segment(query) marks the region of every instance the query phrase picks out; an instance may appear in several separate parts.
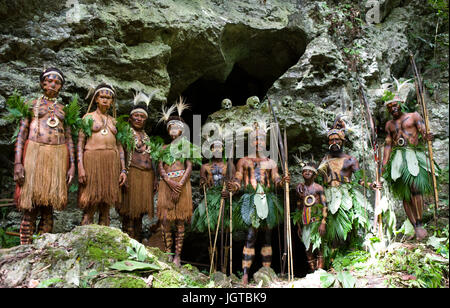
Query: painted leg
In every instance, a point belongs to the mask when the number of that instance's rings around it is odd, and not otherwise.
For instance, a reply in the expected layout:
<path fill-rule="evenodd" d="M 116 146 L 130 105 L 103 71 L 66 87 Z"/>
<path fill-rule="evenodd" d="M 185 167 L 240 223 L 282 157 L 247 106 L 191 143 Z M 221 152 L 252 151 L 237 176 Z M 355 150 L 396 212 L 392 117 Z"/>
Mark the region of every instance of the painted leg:
<path fill-rule="evenodd" d="M 166 221 L 161 223 L 161 227 L 163 238 L 164 243 L 165 247 L 165 251 L 166 253 L 170 253 L 168 257 L 169 258 L 169 262 L 171 262 L 173 258 L 172 252 L 172 248 L 173 242 L 171 228 L 170 224 Z"/>
<path fill-rule="evenodd" d="M 248 284 L 248 279 L 250 268 L 254 259 L 255 255 L 255 246 L 257 230 L 252 227 L 250 227 L 248 231 L 246 243 L 244 246 L 243 251 L 243 258 L 242 262 L 243 272 L 243 284 L 246 285 Z"/>
<path fill-rule="evenodd" d="M 184 238 L 185 226 L 183 221 L 179 221 L 178 223 L 177 221 L 177 231 L 175 239 L 175 251 L 174 264 L 178 266 L 182 265 L 181 264 L 181 255 L 183 244 Z"/>
<path fill-rule="evenodd" d="M 320 269 L 324 269 L 324 261 L 323 252 L 321 251 L 318 252 L 317 263 L 317 268 Z"/>
<path fill-rule="evenodd" d="M 41 214 L 41 218 L 38 227 L 38 232 L 41 234 L 47 233 L 51 233 L 53 229 L 53 208 L 48 206 L 41 206 L 43 207 L 39 207 Z"/>
<path fill-rule="evenodd" d="M 261 248 L 262 264 L 265 267 L 270 267 L 271 265 L 272 258 L 272 254 L 271 239 L 272 233 L 270 229 L 266 229 L 265 232 L 265 241 L 263 247 Z"/>
<path fill-rule="evenodd" d="M 308 247 L 310 248 L 306 251 L 306 256 L 308 261 L 307 261 L 310 269 L 313 273 L 316 269 L 316 263 L 317 261 L 313 253 L 312 252 L 312 247 Z"/>
<path fill-rule="evenodd" d="M 138 218 L 133 220 L 133 238 L 139 242 L 142 242 L 142 223 L 143 215 L 142 215 Z"/>
<path fill-rule="evenodd" d="M 414 225 L 415 229 L 416 236 L 416 240 L 420 241 L 424 239 L 427 235 L 427 231 L 423 228 L 422 222 L 423 210 L 424 204 L 422 195 L 421 195 L 417 193 L 413 192 L 411 199 L 412 202 L 413 212 L 415 215 L 416 224 Z"/>
<path fill-rule="evenodd" d="M 31 244 L 32 242 L 32 236 L 34 232 L 37 214 L 37 210 L 35 209 L 31 209 L 33 210 L 25 210 L 23 216 L 20 228 L 20 244 L 23 245 Z"/>
<path fill-rule="evenodd" d="M 88 225 L 93 224 L 93 220 L 95 212 L 97 207 L 95 206 L 88 206 L 87 208 L 83 210 L 83 217 L 81 223 L 81 225 Z"/>
<path fill-rule="evenodd" d="M 102 204 L 98 206 L 99 212 L 99 225 L 108 226 L 110 225 L 110 206 L 107 204 Z"/>

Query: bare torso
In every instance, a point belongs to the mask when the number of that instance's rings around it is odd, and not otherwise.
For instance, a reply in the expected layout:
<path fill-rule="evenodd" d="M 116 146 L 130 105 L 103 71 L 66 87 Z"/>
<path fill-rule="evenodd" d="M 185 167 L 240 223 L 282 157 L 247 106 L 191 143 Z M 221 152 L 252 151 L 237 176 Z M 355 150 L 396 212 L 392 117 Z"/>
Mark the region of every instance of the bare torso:
<path fill-rule="evenodd" d="M 322 160 L 322 164 L 326 161 L 326 183 L 331 186 L 338 186 L 342 183 L 346 183 L 350 182 L 352 177 L 353 173 L 359 170 L 359 164 L 355 157 L 342 153 L 339 157 L 335 157 L 328 155 Z"/>
<path fill-rule="evenodd" d="M 90 116 L 93 118 L 92 134 L 86 141 L 84 148 L 84 150 L 96 150 L 113 149 L 117 149 L 117 143 L 116 138 L 117 130 L 115 125 L 117 121 L 112 117 L 108 115 L 100 115 L 95 111 L 85 115 L 85 117 Z M 107 133 L 105 134 L 102 133 L 103 129 L 106 129 Z"/>
<path fill-rule="evenodd" d="M 31 120 L 29 128 L 29 132 L 28 139 L 40 143 L 52 145 L 57 145 L 66 143 L 64 124 L 64 120 L 65 114 L 63 110 L 63 105 L 56 102 L 48 101 L 43 99 L 39 104 L 39 100 L 34 100 L 32 104 L 33 108 L 33 112 L 35 115 Z M 59 123 L 54 127 L 50 127 L 47 122 L 52 117 L 56 119 Z M 38 117 L 35 116 L 37 112 Z"/>

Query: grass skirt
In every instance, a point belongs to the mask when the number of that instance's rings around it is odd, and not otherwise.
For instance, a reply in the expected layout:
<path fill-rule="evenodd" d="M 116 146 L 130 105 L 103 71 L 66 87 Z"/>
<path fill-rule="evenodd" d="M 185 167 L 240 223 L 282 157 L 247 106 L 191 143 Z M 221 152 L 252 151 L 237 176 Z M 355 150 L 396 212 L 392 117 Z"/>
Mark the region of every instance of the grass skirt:
<path fill-rule="evenodd" d="M 47 145 L 28 140 L 24 149 L 24 159 L 25 181 L 22 187 L 18 187 L 16 194 L 16 203 L 19 210 L 31 210 L 34 205 L 45 206 L 50 206 L 57 210 L 63 210 L 66 206 L 68 200 L 66 179 L 69 161 L 68 149 L 66 144 L 56 145 Z"/>
<path fill-rule="evenodd" d="M 121 200 L 121 193 L 119 185 L 120 167 L 119 152 L 115 149 L 113 150 L 88 150 L 84 152 L 83 161 L 86 174 L 86 181 L 85 185 L 80 185 L 79 192 L 79 200 L 78 204 L 81 209 L 86 209 L 91 206 L 96 206 L 102 204 L 106 204 L 110 206 L 116 206 Z"/>
<path fill-rule="evenodd" d="M 172 200 L 171 193 L 172 191 L 166 182 L 162 179 L 161 179 L 158 186 L 157 216 L 160 221 L 162 221 L 165 219 L 168 221 L 173 221 L 178 220 L 187 221 L 191 220 L 193 210 L 192 193 L 190 180 L 187 180 L 181 190 L 180 197 L 176 203 Z M 171 180 L 179 182 L 183 176 L 170 178 Z"/>
<path fill-rule="evenodd" d="M 127 177 L 128 185 L 123 194 L 123 200 L 120 206 L 117 206 L 117 210 L 120 215 L 125 215 L 133 219 L 136 219 L 147 213 L 150 219 L 154 217 L 153 201 L 154 171 L 152 170 L 142 170 L 131 166 Z"/>

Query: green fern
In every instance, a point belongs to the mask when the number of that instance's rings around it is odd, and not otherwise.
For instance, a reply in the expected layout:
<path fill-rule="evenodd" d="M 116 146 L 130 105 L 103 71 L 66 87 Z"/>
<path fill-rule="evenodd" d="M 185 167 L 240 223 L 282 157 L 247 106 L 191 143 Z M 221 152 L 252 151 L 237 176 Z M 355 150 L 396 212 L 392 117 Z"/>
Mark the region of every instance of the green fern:
<path fill-rule="evenodd" d="M 127 152 L 131 152 L 134 150 L 135 146 L 135 141 L 133 132 L 131 127 L 128 121 L 124 120 L 130 116 L 126 115 L 123 115 L 119 117 L 118 116 L 116 124 L 117 132 L 117 133 L 116 137 L 119 141 L 124 147 Z"/>
<path fill-rule="evenodd" d="M 78 100 L 79 98 L 77 94 L 75 94 L 72 99 L 70 103 L 63 108 L 63 110 L 65 114 L 64 122 L 65 126 L 66 126 L 70 127 L 71 131 L 72 138 L 74 143 L 76 143 L 78 138 L 79 131 L 82 126 L 82 120 L 80 116 L 81 110 L 80 105 L 79 107 Z"/>
<path fill-rule="evenodd" d="M 92 136 L 93 120 L 92 116 L 90 115 L 86 115 L 81 121 L 81 129 L 83 132 L 88 138 Z"/>
<path fill-rule="evenodd" d="M 16 90 L 14 90 L 13 94 L 7 99 L 6 103 L 8 114 L 2 118 L 8 123 L 16 124 L 16 127 L 10 141 L 12 144 L 16 141 L 19 131 L 20 125 L 20 121 L 23 119 L 32 118 L 33 116 L 31 101 L 26 102 Z"/>

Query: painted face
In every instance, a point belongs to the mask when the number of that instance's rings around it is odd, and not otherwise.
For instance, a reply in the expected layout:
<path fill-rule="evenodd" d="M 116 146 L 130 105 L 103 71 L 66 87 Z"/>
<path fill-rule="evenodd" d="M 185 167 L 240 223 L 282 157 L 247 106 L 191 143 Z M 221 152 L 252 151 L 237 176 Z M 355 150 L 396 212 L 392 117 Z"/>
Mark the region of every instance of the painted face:
<path fill-rule="evenodd" d="M 169 126 L 168 130 L 169 134 L 172 139 L 175 139 L 181 135 L 183 131 L 181 127 L 173 124 Z"/>
<path fill-rule="evenodd" d="M 401 107 L 399 103 L 397 102 L 392 102 L 387 105 L 387 108 L 389 112 L 394 118 L 398 118 L 401 114 Z"/>
<path fill-rule="evenodd" d="M 316 174 L 312 171 L 307 169 L 305 170 L 303 170 L 302 173 L 303 178 L 306 180 L 312 179 L 315 175 Z"/>
<path fill-rule="evenodd" d="M 134 112 L 130 117 L 130 122 L 133 127 L 134 128 L 139 130 L 143 129 L 144 126 L 147 119 L 147 115 L 145 113 L 141 112 Z"/>
<path fill-rule="evenodd" d="M 252 143 L 252 144 L 255 148 L 258 151 L 262 151 L 266 149 L 266 140 L 265 136 L 257 135 L 259 136 L 256 136 Z"/>
<path fill-rule="evenodd" d="M 52 98 L 57 97 L 62 87 L 62 81 L 58 75 L 54 74 L 49 74 L 51 75 L 46 76 L 44 80 L 41 84 L 41 86 L 44 92 L 45 96 Z"/>
<path fill-rule="evenodd" d="M 328 140 L 329 146 L 329 150 L 333 151 L 334 152 L 339 151 L 342 149 L 343 141 L 337 136 L 339 135 L 334 134 L 332 135 L 330 135 Z"/>
<path fill-rule="evenodd" d="M 112 92 L 108 90 L 103 90 L 99 92 L 98 92 L 96 96 L 95 100 L 98 106 L 102 111 L 106 111 L 110 108 L 113 103 L 114 97 Z"/>
<path fill-rule="evenodd" d="M 214 144 L 211 146 L 211 150 L 213 154 L 213 157 L 217 158 L 221 158 L 222 156 L 223 150 L 223 146 L 219 144 Z"/>

